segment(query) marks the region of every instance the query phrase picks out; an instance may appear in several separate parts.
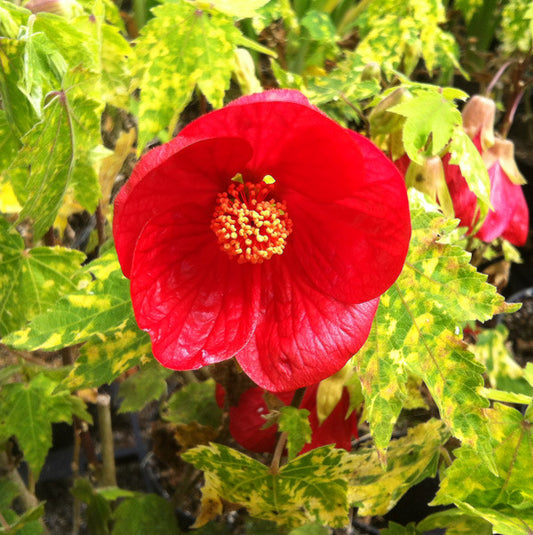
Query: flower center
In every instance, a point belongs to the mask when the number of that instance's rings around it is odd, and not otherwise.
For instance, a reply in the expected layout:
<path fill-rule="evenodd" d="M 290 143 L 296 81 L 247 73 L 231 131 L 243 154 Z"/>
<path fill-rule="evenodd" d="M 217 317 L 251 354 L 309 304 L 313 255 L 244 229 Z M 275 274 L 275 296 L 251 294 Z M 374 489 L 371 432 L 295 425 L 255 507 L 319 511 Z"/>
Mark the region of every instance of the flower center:
<path fill-rule="evenodd" d="M 288 237 L 292 231 L 293 224 L 288 216 L 285 202 L 280 202 L 266 198 L 272 193 L 274 180 L 270 177 L 265 177 L 262 183 L 256 184 L 248 182 L 242 183 L 242 177 L 238 174 L 226 192 L 218 194 L 211 227 L 216 236 L 222 250 L 231 256 L 237 258 L 238 263 L 250 262 L 254 264 L 261 263 L 271 258 L 275 254 L 282 254 Z"/>

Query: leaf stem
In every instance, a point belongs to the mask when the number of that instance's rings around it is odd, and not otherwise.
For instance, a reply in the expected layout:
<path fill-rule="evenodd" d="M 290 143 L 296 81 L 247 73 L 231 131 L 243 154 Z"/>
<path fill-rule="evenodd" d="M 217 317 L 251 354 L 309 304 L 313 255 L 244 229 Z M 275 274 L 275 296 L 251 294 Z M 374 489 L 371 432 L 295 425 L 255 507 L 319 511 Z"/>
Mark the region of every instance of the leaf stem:
<path fill-rule="evenodd" d="M 281 462 L 281 458 L 287 442 L 288 436 L 287 432 L 282 432 L 279 436 L 276 445 L 271 463 L 270 470 L 271 474 L 275 475 L 279 473 L 280 466 Z M 290 406 L 297 408 L 299 408 L 303 400 L 307 387 L 303 387 L 296 390 L 293 396 Z"/>
<path fill-rule="evenodd" d="M 101 443 L 102 449 L 102 458 L 103 462 L 102 473 L 100 480 L 102 486 L 117 486 L 116 477 L 113 440 L 110 405 L 111 397 L 107 394 L 99 394 L 97 398 L 97 409 Z"/>
<path fill-rule="evenodd" d="M 0 523 L 5 530 L 8 531 L 9 531 L 10 527 L 10 525 L 6 520 L 0 511 Z"/>

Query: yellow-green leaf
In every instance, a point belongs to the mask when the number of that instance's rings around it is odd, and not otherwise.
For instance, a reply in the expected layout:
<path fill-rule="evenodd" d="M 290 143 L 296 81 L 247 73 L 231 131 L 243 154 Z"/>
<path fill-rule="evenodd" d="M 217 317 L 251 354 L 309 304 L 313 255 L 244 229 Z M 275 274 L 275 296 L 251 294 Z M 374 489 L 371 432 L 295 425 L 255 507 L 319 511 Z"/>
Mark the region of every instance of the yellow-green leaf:
<path fill-rule="evenodd" d="M 447 423 L 456 437 L 477 447 L 489 460 L 488 436 L 484 413 L 489 402 L 477 393 L 477 388 L 483 385 L 483 368 L 466 349 L 461 336 L 462 326 L 469 320 L 488 320 L 492 315 L 507 309 L 503 298 L 469 262 L 469 254 L 459 247 L 452 245 L 450 235 L 458 222 L 448 220 L 439 212 L 420 202 L 420 196 L 412 191 L 412 238 L 405 266 L 396 283 L 382 296 L 368 341 L 354 359 L 362 382 L 366 401 L 366 413 L 371 424 L 371 431 L 378 449 L 386 447 L 406 395 L 406 385 L 409 375 L 423 379 L 440 410 L 442 419 Z"/>
<path fill-rule="evenodd" d="M 276 522 L 289 528 L 293 528 L 313 522 L 334 527 L 342 527 L 348 523 L 347 483 L 346 479 L 351 470 L 347 452 L 328 446 L 315 449 L 282 466 L 278 474 L 273 474 L 268 467 L 236 450 L 217 444 L 208 446 L 199 446 L 184 453 L 183 458 L 205 472 L 205 484 L 211 496 L 217 495 L 230 502 L 240 504 L 246 507 L 252 516 Z"/>
<path fill-rule="evenodd" d="M 480 517 L 493 524 L 494 532 L 506 535 L 529 535 L 533 530 L 533 429 L 531 423 L 518 411 L 510 407 L 497 403 L 493 409 L 487 412 L 496 468 L 496 473 L 491 472 L 483 460 L 471 446 L 465 445 L 454 451 L 456 459 L 446 471 L 441 483 L 441 487 L 433 503 L 434 505 L 454 503 L 463 511 Z"/>
<path fill-rule="evenodd" d="M 233 18 L 217 12 L 208 13 L 183 0 L 163 4 L 153 9 L 154 16 L 143 29 L 136 45 L 138 83 L 141 90 L 139 113 L 140 134 L 138 146 L 142 147 L 161 130 L 168 128 L 171 135 L 175 127 L 179 114 L 190 100 L 193 89 L 197 86 L 215 108 L 222 107 L 224 92 L 229 86 L 231 75 L 235 65 L 235 51 L 241 34 L 234 24 Z"/>
<path fill-rule="evenodd" d="M 0 296 L 0 336 L 22 327 L 29 320 L 51 308 L 63 294 L 74 291 L 88 277 L 79 271 L 80 266 L 86 255 L 80 252 L 59 247 L 36 247 L 32 249 L 25 249 L 22 237 L 14 230 L 9 228 L 9 224 L 0 217 Z"/>
<path fill-rule="evenodd" d="M 387 468 L 383 468 L 377 449 L 362 450 L 351 455 L 354 468 L 348 479 L 348 497 L 351 504 L 358 507 L 358 514 L 361 516 L 386 514 L 393 507 L 409 488 L 426 478 L 435 476 L 440 455 L 440 447 L 449 439 L 449 434 L 444 423 L 434 419 L 410 429 L 406 437 L 391 441 L 387 451 Z"/>

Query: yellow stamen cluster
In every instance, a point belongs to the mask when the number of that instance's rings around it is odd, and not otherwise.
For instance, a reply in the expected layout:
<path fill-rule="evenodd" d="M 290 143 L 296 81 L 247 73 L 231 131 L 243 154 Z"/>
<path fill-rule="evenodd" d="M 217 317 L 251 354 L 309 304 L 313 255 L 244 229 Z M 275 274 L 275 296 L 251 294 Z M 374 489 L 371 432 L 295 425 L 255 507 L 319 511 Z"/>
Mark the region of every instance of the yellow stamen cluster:
<path fill-rule="evenodd" d="M 218 195 L 211 226 L 223 251 L 237 259 L 238 263 L 249 262 L 255 264 L 261 263 L 269 259 L 275 254 L 282 254 L 288 237 L 292 231 L 292 223 L 287 214 L 286 204 L 272 199 L 265 200 L 275 186 L 264 182 L 257 184 L 247 183 L 232 183 L 227 191 Z"/>

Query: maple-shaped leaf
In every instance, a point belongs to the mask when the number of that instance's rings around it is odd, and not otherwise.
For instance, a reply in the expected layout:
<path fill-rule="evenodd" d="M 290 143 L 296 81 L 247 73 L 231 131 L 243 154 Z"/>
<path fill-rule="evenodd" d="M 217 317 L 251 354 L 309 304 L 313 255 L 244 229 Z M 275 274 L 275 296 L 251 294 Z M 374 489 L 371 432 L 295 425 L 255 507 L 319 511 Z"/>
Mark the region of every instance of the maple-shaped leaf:
<path fill-rule="evenodd" d="M 492 410 L 487 411 L 497 473 L 492 472 L 471 446 L 465 444 L 454 451 L 456 459 L 446 471 L 433 505 L 453 503 L 463 511 L 481 517 L 493 525 L 494 532 L 506 535 L 528 535 L 533 532 L 533 428 L 527 418 L 514 408 L 497 403 Z"/>
<path fill-rule="evenodd" d="M 424 157 L 438 154 L 448 143 L 457 127 L 462 124 L 461 115 L 455 104 L 438 91 L 423 91 L 415 93 L 412 98 L 392 107 L 389 111 L 399 114 L 406 118 L 403 128 L 403 141 L 405 149 L 410 159 L 420 164 L 424 164 Z"/>
<path fill-rule="evenodd" d="M 450 155 L 449 163 L 459 165 L 461 171 L 461 175 L 465 178 L 469 189 L 478 197 L 479 219 L 480 224 L 488 213 L 490 203 L 490 190 L 491 192 L 490 180 L 486 166 L 477 148 L 461 126 L 455 128 L 447 150 Z"/>
<path fill-rule="evenodd" d="M 351 470 L 347 452 L 328 446 L 318 448 L 298 457 L 281 467 L 278 473 L 274 474 L 268 467 L 238 451 L 218 444 L 211 444 L 207 446 L 199 446 L 186 452 L 182 458 L 205 472 L 205 485 L 204 490 L 211 498 L 211 502 L 222 499 L 245 506 L 251 516 L 273 521 L 290 529 L 313 522 L 332 527 L 342 527 L 348 523 L 347 477 Z"/>
<path fill-rule="evenodd" d="M 82 97 L 71 99 L 66 92 L 60 91 L 53 94 L 43 110 L 43 118 L 22 139 L 23 147 L 18 153 L 8 173 L 18 198 L 23 206 L 19 219 L 32 218 L 34 222 L 34 230 L 35 238 L 39 238 L 53 223 L 68 189 L 73 187 L 75 198 L 89 211 L 94 211 L 100 195 L 98 179 L 96 173 L 92 167 L 90 150 L 98 143 L 100 124 L 99 112 L 100 105 Z"/>
<path fill-rule="evenodd" d="M 460 68 L 458 63 L 459 49 L 452 35 L 439 26 L 447 20 L 442 0 L 408 0 L 398 3 L 393 0 L 382 0 L 379 2 L 371 3 L 355 21 L 360 38 L 356 51 L 366 63 L 375 62 L 383 66 L 387 72 L 399 70 L 409 75 L 422 58 L 430 72 L 438 65 L 444 77 L 453 73 L 454 68 Z"/>
<path fill-rule="evenodd" d="M 42 374 L 38 374 L 28 383 L 19 382 L 3 385 L 0 391 L 0 439 L 7 439 L 14 434 L 35 477 L 39 475 L 48 451 L 52 444 L 52 429 L 51 424 L 55 422 L 65 422 L 70 423 L 74 414 L 87 421 L 92 422 L 91 417 L 80 398 L 71 395 L 69 391 L 59 388 L 57 382 Z"/>
<path fill-rule="evenodd" d="M 354 468 L 348 479 L 348 496 L 351 504 L 358 507 L 358 514 L 362 516 L 386 514 L 396 504 L 409 488 L 428 477 L 434 477 L 437 470 L 441 446 L 449 439 L 449 434 L 444 423 L 437 420 L 432 420 L 409 429 L 406 437 L 391 441 L 387 451 L 387 468 L 383 467 L 377 450 L 373 448 L 369 450 L 364 449 L 351 455 Z"/>
<path fill-rule="evenodd" d="M 53 306 L 63 294 L 77 290 L 80 284 L 89 277 L 80 272 L 80 266 L 86 256 L 81 252 L 59 247 L 36 247 L 32 249 L 25 249 L 23 239 L 4 219 L 0 217 L 0 294 L 2 298 L 0 302 L 0 335 L 4 335 L 23 326 L 29 320 Z"/>
<path fill-rule="evenodd" d="M 470 255 L 460 247 L 452 244 L 450 236 L 458 221 L 448 220 L 435 208 L 424 202 L 418 193 L 411 191 L 412 215 L 412 238 L 405 266 L 399 278 L 381 298 L 377 313 L 367 342 L 354 358 L 363 387 L 366 403 L 365 409 L 376 445 L 379 449 L 386 448 L 407 392 L 406 385 L 409 375 L 423 379 L 438 407 L 442 417 L 456 437 L 478 448 L 489 459 L 488 436 L 483 410 L 489 402 L 476 391 L 483 385 L 483 368 L 467 350 L 461 335 L 461 328 L 467 321 L 476 320 L 484 321 L 496 314 L 509 309 L 494 287 L 486 282 L 486 276 L 479 273 L 469 262 Z"/>
<path fill-rule="evenodd" d="M 161 413 L 164 420 L 180 425 L 183 424 L 191 424 L 195 422 L 201 425 L 215 428 L 219 426 L 222 418 L 222 412 L 217 404 L 215 394 L 216 384 L 213 378 L 209 380 L 197 383 L 190 383 L 173 393 L 168 401 L 163 407 Z"/>
<path fill-rule="evenodd" d="M 144 27 L 136 44 L 137 64 L 138 70 L 136 74 L 141 92 L 139 111 L 139 122 L 140 126 L 139 145 L 141 148 L 155 135 L 168 127 L 170 135 L 175 127 L 179 114 L 190 100 L 193 89 L 197 86 L 215 108 L 222 107 L 225 90 L 229 88 L 230 78 L 235 65 L 235 50 L 242 34 L 235 26 L 232 18 L 217 12 L 208 13 L 183 0 L 158 6 L 152 10 L 154 17 Z"/>
<path fill-rule="evenodd" d="M 65 379 L 64 384 L 72 390 L 78 390 L 84 388 L 98 387 L 105 384 L 110 384 L 125 372 L 152 355 L 151 346 L 149 335 L 138 328 L 133 317 L 105 333 L 94 334 L 80 349 L 80 354 L 69 374 Z"/>
<path fill-rule="evenodd" d="M 129 291 L 129 283 L 122 274 L 116 258 L 116 253 L 113 251 L 84 267 L 82 272 L 93 276 L 94 280 L 80 290 L 66 294 L 46 312 L 35 317 L 26 328 L 11 333 L 2 341 L 7 345 L 19 349 L 33 350 L 37 349 L 54 350 L 86 341 L 95 336 L 101 338 L 111 331 L 120 331 L 129 332 L 135 326 Z"/>

